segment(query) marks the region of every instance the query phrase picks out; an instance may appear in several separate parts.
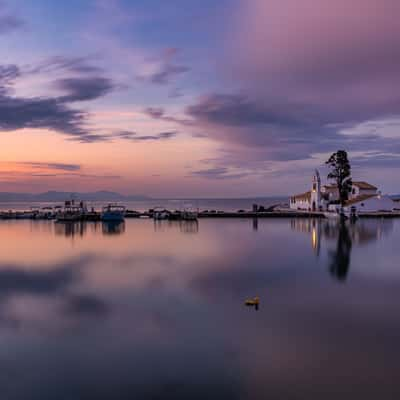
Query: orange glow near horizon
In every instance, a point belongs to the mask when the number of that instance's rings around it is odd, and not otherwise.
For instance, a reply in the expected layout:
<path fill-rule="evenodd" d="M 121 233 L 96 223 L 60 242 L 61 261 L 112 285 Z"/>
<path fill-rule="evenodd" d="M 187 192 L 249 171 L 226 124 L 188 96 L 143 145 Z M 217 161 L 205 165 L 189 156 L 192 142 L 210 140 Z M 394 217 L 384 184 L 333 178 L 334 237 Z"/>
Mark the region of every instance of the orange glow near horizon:
<path fill-rule="evenodd" d="M 86 144 L 73 141 L 69 137 L 46 130 L 32 129 L 25 129 L 12 132 L 3 132 L 0 136 L 0 147 L 7 150 L 0 161 L 0 191 L 35 192 L 50 190 L 81 191 L 104 190 L 114 190 L 126 194 L 146 194 L 159 196 L 168 191 L 171 196 L 177 189 L 189 183 L 185 176 L 189 173 L 188 169 L 201 165 L 201 160 L 210 157 L 215 151 L 215 144 L 210 140 L 179 134 L 179 140 L 147 141 L 136 141 L 118 140 Z M 64 169 L 55 164 L 75 165 L 76 169 L 72 170 Z M 109 115 L 114 117 L 114 111 Z"/>

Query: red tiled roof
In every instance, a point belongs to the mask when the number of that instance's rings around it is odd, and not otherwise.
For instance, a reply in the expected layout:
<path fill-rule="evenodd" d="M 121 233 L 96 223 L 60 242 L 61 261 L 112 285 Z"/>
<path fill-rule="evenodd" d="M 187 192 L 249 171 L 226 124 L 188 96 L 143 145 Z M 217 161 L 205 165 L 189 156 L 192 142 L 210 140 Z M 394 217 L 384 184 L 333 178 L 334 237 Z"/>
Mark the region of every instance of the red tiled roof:
<path fill-rule="evenodd" d="M 310 200 L 311 198 L 311 191 L 310 191 L 300 194 L 292 196 L 292 198 L 296 199 L 297 200 Z"/>
<path fill-rule="evenodd" d="M 377 187 L 374 186 L 364 181 L 353 181 L 352 184 L 354 186 L 356 186 L 360 188 L 360 189 L 371 190 L 377 190 Z"/>

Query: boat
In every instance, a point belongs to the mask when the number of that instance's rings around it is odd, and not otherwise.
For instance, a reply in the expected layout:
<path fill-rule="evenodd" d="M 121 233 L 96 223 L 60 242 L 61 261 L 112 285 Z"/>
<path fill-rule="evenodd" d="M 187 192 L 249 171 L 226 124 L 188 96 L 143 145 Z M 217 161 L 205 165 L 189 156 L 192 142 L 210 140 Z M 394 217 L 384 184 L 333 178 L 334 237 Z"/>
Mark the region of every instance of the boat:
<path fill-rule="evenodd" d="M 104 221 L 123 221 L 125 217 L 125 207 L 120 205 L 114 204 L 108 204 L 107 206 L 103 207 L 101 215 L 101 220 Z"/>
<path fill-rule="evenodd" d="M 182 220 L 182 211 L 178 210 L 173 210 L 175 211 L 170 212 L 169 219 L 170 220 Z"/>
<path fill-rule="evenodd" d="M 192 221 L 196 221 L 198 217 L 198 212 L 190 208 L 185 208 L 181 214 L 181 215 L 182 220 Z"/>
<path fill-rule="evenodd" d="M 125 218 L 139 218 L 141 215 L 141 213 L 137 211 L 133 210 L 131 210 L 127 209 L 125 212 Z"/>
<path fill-rule="evenodd" d="M 153 210 L 153 219 L 156 220 L 165 220 L 169 219 L 170 215 L 170 212 L 167 210 L 161 207 L 155 207 Z"/>
<path fill-rule="evenodd" d="M 85 205 L 82 201 L 77 205 L 74 200 L 67 200 L 69 201 L 65 201 L 64 206 L 56 215 L 56 221 L 59 222 L 71 222 L 78 221 L 82 220 L 84 214 L 87 210 Z"/>
<path fill-rule="evenodd" d="M 7 211 L 5 211 L 0 213 L 0 219 L 7 220 L 16 218 L 15 217 L 15 213 L 11 210 Z"/>
<path fill-rule="evenodd" d="M 35 213 L 34 212 L 24 211 L 18 211 L 14 213 L 15 219 L 34 219 L 35 215 Z"/>
<path fill-rule="evenodd" d="M 51 207 L 42 207 L 38 212 L 36 215 L 36 219 L 50 220 L 55 218 L 55 212 L 53 208 Z"/>

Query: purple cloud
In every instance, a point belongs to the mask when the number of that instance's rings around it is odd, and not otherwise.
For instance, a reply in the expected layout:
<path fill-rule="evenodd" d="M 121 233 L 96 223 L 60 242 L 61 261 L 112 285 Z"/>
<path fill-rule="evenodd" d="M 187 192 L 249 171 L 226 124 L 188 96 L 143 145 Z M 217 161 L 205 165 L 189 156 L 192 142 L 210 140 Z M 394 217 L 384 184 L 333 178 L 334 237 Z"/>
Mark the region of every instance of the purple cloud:
<path fill-rule="evenodd" d="M 99 76 L 89 76 L 59 79 L 53 84 L 58 88 L 66 92 L 66 95 L 59 97 L 20 97 L 9 95 L 15 80 L 24 74 L 17 65 L 0 65 L 0 130 L 9 131 L 26 128 L 41 128 L 48 129 L 71 136 L 76 139 L 86 143 L 103 140 L 108 140 L 108 136 L 90 133 L 86 125 L 89 116 L 87 112 L 69 107 L 70 102 L 93 100 L 109 93 L 116 87 L 110 79 Z"/>
<path fill-rule="evenodd" d="M 111 92 L 115 87 L 114 83 L 110 79 L 96 76 L 97 77 L 87 77 L 71 78 L 59 79 L 54 84 L 56 87 L 68 93 L 67 94 L 59 99 L 65 102 L 69 102 L 93 100 L 97 98 L 102 97 Z"/>
<path fill-rule="evenodd" d="M 148 74 L 139 76 L 137 77 L 140 79 L 146 80 L 154 84 L 165 85 L 171 82 L 175 78 L 180 75 L 189 71 L 190 69 L 189 67 L 175 63 L 174 60 L 179 51 L 177 48 L 167 48 L 162 52 L 161 56 L 149 60 L 153 65 L 154 71 Z"/>
<path fill-rule="evenodd" d="M 44 128 L 71 135 L 84 135 L 88 132 L 82 127 L 87 115 L 80 111 L 68 108 L 65 104 L 54 98 L 21 98 L 2 95 L 0 90 L 0 130 L 8 131 L 25 128 Z"/>
<path fill-rule="evenodd" d="M 94 134 L 87 134 L 79 136 L 72 137 L 68 140 L 76 141 L 82 143 L 92 143 L 108 141 L 112 141 L 116 139 L 126 140 L 128 141 L 135 142 L 156 141 L 169 139 L 175 137 L 178 133 L 175 131 L 171 131 L 163 132 L 153 135 L 139 135 L 135 132 L 129 131 L 122 131 L 106 134 L 100 134 L 102 133 Z"/>
<path fill-rule="evenodd" d="M 214 167 L 216 168 L 211 168 L 200 170 L 192 171 L 191 174 L 192 177 L 199 177 L 209 179 L 237 179 L 248 176 L 249 174 L 244 172 L 242 173 L 230 173 L 229 169 L 225 167 Z"/>
<path fill-rule="evenodd" d="M 400 83 L 398 68 L 400 61 L 400 30 L 399 26 L 400 8 L 395 0 L 356 0 L 350 3 L 344 0 L 330 3 L 322 3 L 317 0 L 302 0 L 294 4 L 293 0 L 249 1 L 241 0 L 238 8 L 233 12 L 235 16 L 227 32 L 226 51 L 217 60 L 221 74 L 221 83 L 230 88 L 229 92 L 217 91 L 200 97 L 185 108 L 186 115 L 191 118 L 194 132 L 207 132 L 208 136 L 223 143 L 227 149 L 233 146 L 242 146 L 243 153 L 247 154 L 245 148 L 262 148 L 264 160 L 297 160 L 310 158 L 313 154 L 333 151 L 344 146 L 349 150 L 366 151 L 373 149 L 399 151 L 394 139 L 373 135 L 343 135 L 341 127 L 379 118 L 383 119 L 400 113 L 400 95 L 396 89 Z M 168 116 L 164 113 L 153 117 L 165 120 Z M 235 153 L 239 160 L 243 158 Z"/>
<path fill-rule="evenodd" d="M 81 169 L 81 165 L 77 164 L 56 163 L 38 162 L 33 162 L 27 161 L 25 162 L 18 162 L 18 164 L 21 164 L 29 166 L 36 169 L 51 169 L 65 171 L 78 171 Z"/>
<path fill-rule="evenodd" d="M 158 71 L 150 75 L 149 79 L 152 83 L 164 85 L 169 83 L 171 79 L 178 75 L 186 72 L 189 71 L 189 68 L 184 66 L 178 65 L 168 64 L 164 64 L 166 65 L 162 65 Z"/>

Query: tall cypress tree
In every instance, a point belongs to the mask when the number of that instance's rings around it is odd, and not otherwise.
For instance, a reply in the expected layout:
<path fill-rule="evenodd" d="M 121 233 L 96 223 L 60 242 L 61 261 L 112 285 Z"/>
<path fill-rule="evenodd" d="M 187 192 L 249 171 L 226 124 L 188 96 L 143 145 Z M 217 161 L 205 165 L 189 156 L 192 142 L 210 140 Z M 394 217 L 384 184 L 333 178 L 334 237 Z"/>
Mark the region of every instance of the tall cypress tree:
<path fill-rule="evenodd" d="M 348 158 L 346 150 L 339 150 L 332 154 L 326 163 L 331 169 L 331 171 L 326 178 L 335 180 L 338 188 L 339 195 L 339 199 L 342 206 L 343 206 L 348 198 L 350 192 L 352 187 L 351 168 Z"/>

